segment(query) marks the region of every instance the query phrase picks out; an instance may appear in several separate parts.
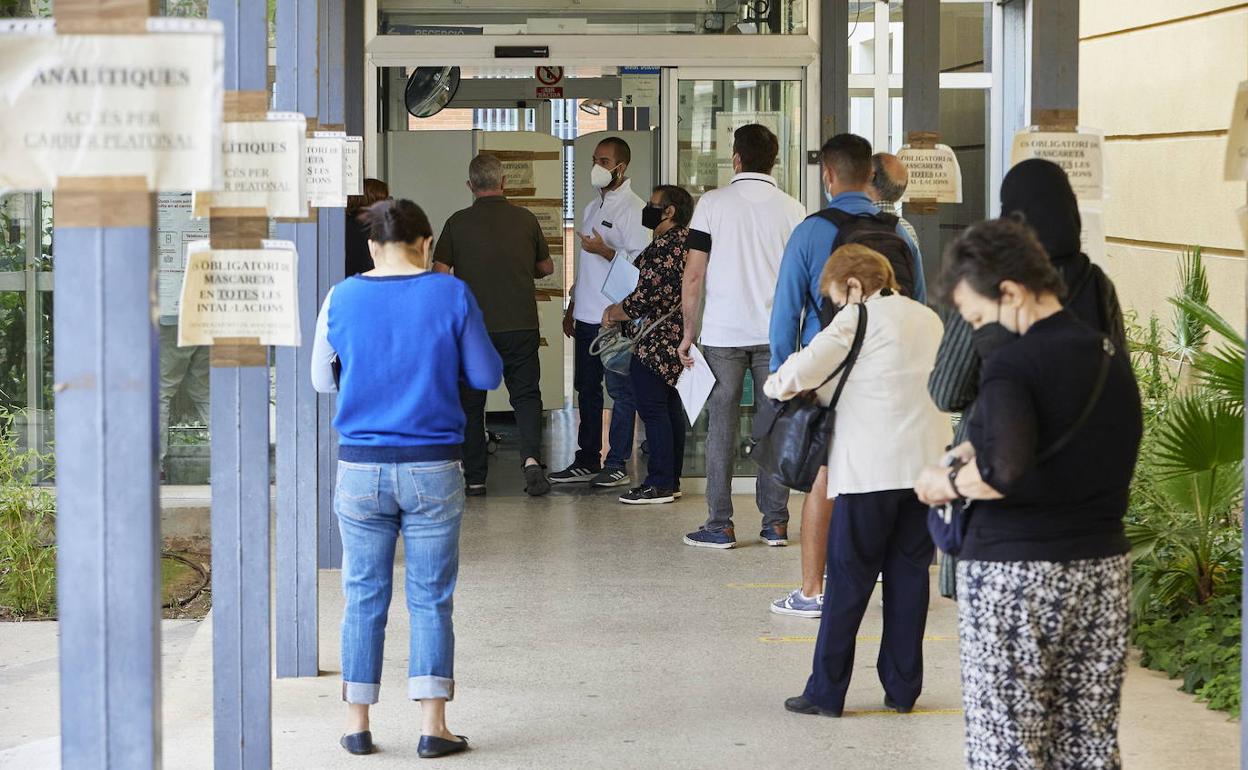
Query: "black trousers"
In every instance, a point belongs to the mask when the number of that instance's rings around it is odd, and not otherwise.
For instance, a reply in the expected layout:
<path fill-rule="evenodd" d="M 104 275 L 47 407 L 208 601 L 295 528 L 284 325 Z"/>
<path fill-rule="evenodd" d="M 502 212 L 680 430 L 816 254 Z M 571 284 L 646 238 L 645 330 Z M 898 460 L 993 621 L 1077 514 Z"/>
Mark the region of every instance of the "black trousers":
<path fill-rule="evenodd" d="M 649 454 L 645 484 L 661 490 L 673 490 L 679 487 L 683 468 L 687 421 L 678 391 L 635 356 L 631 360 L 630 378 L 637 412 L 641 417 L 645 426 Z"/>
<path fill-rule="evenodd" d="M 490 333 L 490 338 L 503 363 L 503 377 L 516 418 L 520 438 L 521 462 L 531 456 L 541 461 L 542 419 L 542 403 L 540 389 L 540 365 L 538 356 L 540 337 L 538 329 Z M 488 470 L 486 445 L 485 408 L 488 392 L 461 387 L 461 403 L 467 422 L 465 430 L 464 453 L 465 480 L 467 484 L 485 484 Z"/>
<path fill-rule="evenodd" d="M 853 669 L 857 634 L 879 574 L 883 573 L 884 624 L 876 668 L 885 692 L 899 707 L 912 707 L 921 692 L 923 673 L 922 642 L 925 630 L 929 598 L 929 570 L 934 548 L 926 527 L 926 509 L 911 490 L 894 490 L 870 493 L 841 495 L 837 497 L 828 537 L 827 583 L 812 670 L 804 696 L 824 709 L 841 711 Z"/>

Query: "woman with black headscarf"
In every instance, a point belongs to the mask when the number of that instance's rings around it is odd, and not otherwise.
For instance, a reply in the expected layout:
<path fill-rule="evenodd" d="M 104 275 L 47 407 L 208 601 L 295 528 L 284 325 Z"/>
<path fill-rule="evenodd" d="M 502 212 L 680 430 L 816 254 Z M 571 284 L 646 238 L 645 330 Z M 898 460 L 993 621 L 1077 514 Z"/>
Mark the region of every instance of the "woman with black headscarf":
<path fill-rule="evenodd" d="M 1077 200 L 1065 171 L 1055 163 L 1041 159 L 1028 159 L 1014 166 L 1003 180 L 1001 191 L 1001 217 L 1019 217 L 1032 228 L 1067 288 L 1062 304 L 1088 326 L 1107 335 L 1121 355 L 1127 350 L 1124 320 L 1115 289 L 1110 278 L 1081 251 L 1082 224 Z M 955 446 L 965 441 L 967 428 L 979 387 L 981 362 L 972 345 L 972 329 L 957 312 L 944 313 L 945 330 L 935 366 L 929 380 L 929 392 L 937 406 L 944 412 L 961 412 L 963 418 L 955 437 Z M 955 597 L 954 559 L 942 553 L 939 586 L 942 596 Z"/>

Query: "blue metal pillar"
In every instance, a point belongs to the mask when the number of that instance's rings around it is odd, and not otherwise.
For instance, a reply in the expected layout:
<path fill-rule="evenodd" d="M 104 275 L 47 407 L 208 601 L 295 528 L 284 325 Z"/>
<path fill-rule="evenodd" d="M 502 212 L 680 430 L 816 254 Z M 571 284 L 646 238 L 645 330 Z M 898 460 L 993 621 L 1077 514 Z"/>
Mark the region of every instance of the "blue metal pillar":
<path fill-rule="evenodd" d="M 905 32 L 903 44 L 903 90 L 904 98 L 903 127 L 908 136 L 912 132 L 940 132 L 939 66 L 940 32 L 940 0 L 905 0 L 903 7 L 903 20 Z M 918 213 L 919 209 L 906 207 L 906 215 L 916 230 L 925 270 L 929 283 L 939 274 L 941 267 L 941 243 L 939 227 L 940 213 Z"/>
<path fill-rule="evenodd" d="M 213 652 L 214 766 L 219 770 L 238 768 L 267 768 L 271 765 L 270 562 L 269 375 L 267 350 L 254 347 L 212 348 L 211 407 Z M 267 31 L 266 4 L 249 0 L 209 0 L 209 17 L 223 22 L 225 33 L 225 89 L 237 92 L 236 103 L 250 102 L 263 109 L 267 87 Z M 239 247 L 233 240 L 250 235 L 249 246 L 264 235 L 265 220 L 234 220 L 225 234 L 215 216 L 211 226 L 214 247 Z M 227 96 L 227 118 L 232 97 Z"/>
<path fill-rule="evenodd" d="M 295 243 L 299 257 L 298 300 L 303 347 L 276 349 L 277 463 L 276 667 L 278 677 L 313 677 L 319 674 L 318 641 L 318 590 L 317 577 L 319 442 L 318 394 L 313 390 L 310 377 L 311 341 L 319 305 L 317 222 L 313 220 L 303 223 L 279 223 L 278 237 Z M 318 115 L 317 74 L 319 29 L 317 0 L 278 0 L 276 109 L 301 112 L 313 123 Z"/>
<path fill-rule="evenodd" d="M 55 378 L 59 643 L 61 731 L 61 766 L 68 768 L 149 768 L 161 765 L 160 696 L 159 501 L 156 470 L 158 365 L 158 340 L 152 314 L 154 197 L 147 192 L 144 178 L 122 180 L 108 193 L 77 191 L 63 180 L 55 196 L 54 328 L 56 337 Z"/>
<path fill-rule="evenodd" d="M 344 89 L 345 41 L 345 0 L 318 0 L 320 39 L 319 56 L 318 113 L 322 130 L 345 130 Z M 332 426 L 336 400 L 332 394 L 320 395 L 318 407 L 318 422 L 320 451 L 318 486 L 319 514 L 318 537 L 318 563 L 321 568 L 341 568 L 342 546 L 332 503 L 334 485 L 336 480 L 337 438 Z M 323 208 L 318 211 L 318 299 L 323 300 L 331 287 L 343 279 L 345 270 L 345 214 L 340 208 Z M 357 5 L 353 12 L 361 12 Z"/>

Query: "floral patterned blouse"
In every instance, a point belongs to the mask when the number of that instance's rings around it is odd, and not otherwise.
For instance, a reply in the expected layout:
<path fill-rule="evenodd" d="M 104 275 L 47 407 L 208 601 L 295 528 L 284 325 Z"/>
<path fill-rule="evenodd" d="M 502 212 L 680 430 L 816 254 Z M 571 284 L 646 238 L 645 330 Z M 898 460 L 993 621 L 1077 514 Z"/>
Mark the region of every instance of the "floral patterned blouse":
<path fill-rule="evenodd" d="M 683 369 L 676 350 L 683 336 L 683 317 L 681 311 L 681 296 L 683 275 L 687 254 L 686 241 L 690 231 L 687 227 L 674 227 L 657 238 L 638 255 L 635 264 L 640 272 L 636 289 L 620 303 L 623 310 L 631 319 L 643 319 L 642 328 L 671 311 L 675 311 L 637 343 L 634 355 L 670 385 L 674 387 Z"/>

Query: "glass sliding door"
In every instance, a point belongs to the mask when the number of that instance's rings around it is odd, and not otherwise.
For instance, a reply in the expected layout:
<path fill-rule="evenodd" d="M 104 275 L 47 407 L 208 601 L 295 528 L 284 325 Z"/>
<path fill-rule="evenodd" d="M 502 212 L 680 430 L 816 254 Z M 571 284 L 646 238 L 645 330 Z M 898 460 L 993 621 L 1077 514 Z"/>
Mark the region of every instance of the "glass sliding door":
<path fill-rule="evenodd" d="M 724 69 L 676 69 L 674 99 L 668 102 L 669 117 L 663 124 L 677 129 L 667 135 L 667 178 L 690 191 L 696 200 L 706 191 L 730 184 L 733 174 L 732 133 L 741 126 L 755 122 L 769 127 L 779 140 L 779 155 L 773 171 L 778 187 L 799 200 L 804 200 L 806 183 L 805 162 L 805 74 L 802 68 L 740 68 Z M 754 476 L 756 468 L 745 452 L 752 427 L 757 397 L 761 397 L 762 383 L 754 383 L 747 372 L 743 390 L 738 449 L 734 469 L 734 476 Z M 688 432 L 684 470 L 685 477 L 705 476 L 706 411 Z"/>

